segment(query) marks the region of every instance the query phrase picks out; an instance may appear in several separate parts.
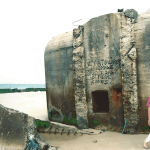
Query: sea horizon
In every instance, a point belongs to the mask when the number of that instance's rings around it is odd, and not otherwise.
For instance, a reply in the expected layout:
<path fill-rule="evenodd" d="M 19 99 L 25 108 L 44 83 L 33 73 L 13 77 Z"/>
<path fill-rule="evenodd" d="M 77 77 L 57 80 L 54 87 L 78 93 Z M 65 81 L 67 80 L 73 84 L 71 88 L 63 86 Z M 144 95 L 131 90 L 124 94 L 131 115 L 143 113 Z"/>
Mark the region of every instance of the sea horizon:
<path fill-rule="evenodd" d="M 20 89 L 33 88 L 45 88 L 46 87 L 45 84 L 7 84 L 9 83 L 3 84 L 5 83 L 1 84 L 0 82 L 0 89 L 16 89 L 14 88 Z"/>

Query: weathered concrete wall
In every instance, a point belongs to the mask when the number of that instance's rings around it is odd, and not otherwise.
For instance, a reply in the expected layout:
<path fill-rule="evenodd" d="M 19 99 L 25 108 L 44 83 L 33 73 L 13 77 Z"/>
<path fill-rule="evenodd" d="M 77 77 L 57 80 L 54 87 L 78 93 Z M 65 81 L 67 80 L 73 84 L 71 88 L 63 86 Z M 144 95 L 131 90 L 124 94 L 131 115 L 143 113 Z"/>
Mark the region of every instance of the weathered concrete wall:
<path fill-rule="evenodd" d="M 56 148 L 55 147 L 51 147 L 50 145 L 45 143 L 45 142 L 37 133 L 36 120 L 32 117 L 28 116 L 28 115 L 12 109 L 7 108 L 1 105 L 0 106 L 0 149 L 3 150 L 27 150 L 31 149 L 50 150 L 56 150 Z"/>
<path fill-rule="evenodd" d="M 126 127 L 124 132 L 127 133 L 138 133 L 139 129 L 139 112 L 138 107 L 139 103 L 138 101 L 137 82 L 137 69 L 136 64 L 137 54 L 135 44 L 135 33 L 134 29 L 138 14 L 135 10 L 131 9 L 132 10 L 127 10 L 124 12 L 118 13 L 118 17 L 120 21 L 120 44 L 121 64 L 122 84 L 123 103 L 124 111 L 124 117 L 127 121 Z"/>
<path fill-rule="evenodd" d="M 79 26 L 78 29 L 74 29 L 73 32 L 74 38 L 73 45 L 74 49 L 73 52 L 74 72 L 74 92 L 75 102 L 76 114 L 77 124 L 80 129 L 83 129 L 88 128 L 87 108 L 86 95 L 86 88 L 85 71 L 85 64 L 84 47 L 84 28 L 83 26 Z"/>
<path fill-rule="evenodd" d="M 148 118 L 148 112 L 146 104 L 147 104 L 148 98 L 150 95 L 150 57 L 150 13 L 145 13 L 138 16 L 137 22 L 135 25 L 135 27 L 136 41 L 135 45 L 137 50 L 137 64 L 138 88 L 138 95 L 139 101 L 140 119 L 140 126 L 141 128 L 145 126 L 147 126 Z"/>
<path fill-rule="evenodd" d="M 44 57 L 45 61 L 45 69 L 46 87 L 47 101 L 48 113 L 49 119 L 53 121 L 64 122 L 68 122 L 72 119 L 76 119 L 75 107 L 74 92 L 74 82 L 73 78 L 74 74 L 73 69 L 73 32 L 69 32 L 62 34 L 53 38 L 47 45 L 45 51 Z"/>
<path fill-rule="evenodd" d="M 52 39 L 45 49 L 45 67 L 47 95 L 49 118 L 54 121 L 63 122 L 65 116 L 68 120 L 68 123 L 71 118 L 77 119 L 78 128 L 87 128 L 88 126 L 96 128 L 107 127 L 107 129 L 113 128 L 121 132 L 125 123 L 124 118 L 127 122 L 124 132 L 127 133 L 138 133 L 142 127 L 147 125 L 147 118 L 148 116 L 146 104 L 149 96 L 150 90 L 149 78 L 150 74 L 150 60 L 149 56 L 150 48 L 150 44 L 149 40 L 150 34 L 150 11 L 139 16 L 135 10 L 131 9 L 124 12 L 121 11 L 115 14 L 109 14 L 94 18 L 71 32 L 63 34 Z M 67 60 L 66 64 L 63 63 Z M 65 56 L 65 52 L 68 54 Z"/>
<path fill-rule="evenodd" d="M 86 90 L 88 106 L 88 115 L 90 126 L 93 126 L 94 121 L 100 122 L 97 127 L 102 125 L 106 126 L 110 126 L 119 129 L 119 127 L 123 128 L 124 123 L 123 114 L 123 106 L 121 96 L 122 92 L 121 75 L 121 68 L 120 45 L 120 31 L 119 27 L 120 23 L 118 19 L 117 14 L 108 14 L 92 19 L 84 25 L 84 44 L 85 48 L 86 70 L 86 76 L 87 90 Z M 96 91 L 104 91 L 108 92 L 108 99 L 109 103 L 107 104 L 109 108 L 106 112 L 93 112 L 94 107 L 93 109 L 92 92 Z M 105 97 L 99 97 L 97 101 L 101 101 L 98 105 L 104 105 L 102 101 Z"/>

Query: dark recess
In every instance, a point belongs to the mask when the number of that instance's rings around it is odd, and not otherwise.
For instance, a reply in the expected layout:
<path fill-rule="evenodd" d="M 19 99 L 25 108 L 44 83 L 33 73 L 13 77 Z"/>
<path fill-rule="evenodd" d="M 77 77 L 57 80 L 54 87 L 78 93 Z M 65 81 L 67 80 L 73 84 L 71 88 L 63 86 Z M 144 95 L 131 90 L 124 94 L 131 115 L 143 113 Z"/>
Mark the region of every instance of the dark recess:
<path fill-rule="evenodd" d="M 118 93 L 122 93 L 122 88 L 114 88 L 114 90 Z"/>
<path fill-rule="evenodd" d="M 109 112 L 109 105 L 108 92 L 106 91 L 93 91 L 92 94 L 93 110 L 94 113 L 101 112 Z"/>

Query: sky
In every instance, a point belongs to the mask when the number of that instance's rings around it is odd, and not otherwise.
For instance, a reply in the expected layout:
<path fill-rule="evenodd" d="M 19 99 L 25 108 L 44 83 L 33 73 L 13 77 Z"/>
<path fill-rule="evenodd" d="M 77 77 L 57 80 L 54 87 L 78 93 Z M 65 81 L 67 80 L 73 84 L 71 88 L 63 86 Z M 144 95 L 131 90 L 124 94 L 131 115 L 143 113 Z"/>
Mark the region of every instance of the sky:
<path fill-rule="evenodd" d="M 0 84 L 45 84 L 45 75 L 44 58 L 44 54 L 45 48 L 47 44 L 53 37 L 66 32 L 71 31 L 78 26 L 73 26 L 72 23 L 78 20 L 83 19 L 75 24 L 79 25 L 78 24 L 82 25 L 92 18 L 111 13 L 117 13 L 117 9 L 135 9 L 139 14 L 149 9 L 150 7 L 150 1 L 148 0 L 136 1 L 138 0 L 128 0 L 124 1 L 118 0 L 56 0 L 0 0 Z"/>

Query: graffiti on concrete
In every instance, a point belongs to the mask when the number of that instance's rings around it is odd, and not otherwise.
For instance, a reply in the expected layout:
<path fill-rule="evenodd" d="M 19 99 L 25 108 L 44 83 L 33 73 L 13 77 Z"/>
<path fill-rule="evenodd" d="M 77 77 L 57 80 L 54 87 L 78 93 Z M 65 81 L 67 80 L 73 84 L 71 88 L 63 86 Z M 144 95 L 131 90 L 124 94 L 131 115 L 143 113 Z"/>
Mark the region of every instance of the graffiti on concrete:
<path fill-rule="evenodd" d="M 86 75 L 91 81 L 91 85 L 100 83 L 103 84 L 107 84 L 112 81 L 110 80 L 112 75 L 114 74 L 120 69 L 121 65 L 121 59 L 116 59 L 116 60 L 111 58 L 111 59 L 106 60 L 102 59 L 98 59 L 94 61 L 95 60 L 88 60 L 86 64 Z"/>

